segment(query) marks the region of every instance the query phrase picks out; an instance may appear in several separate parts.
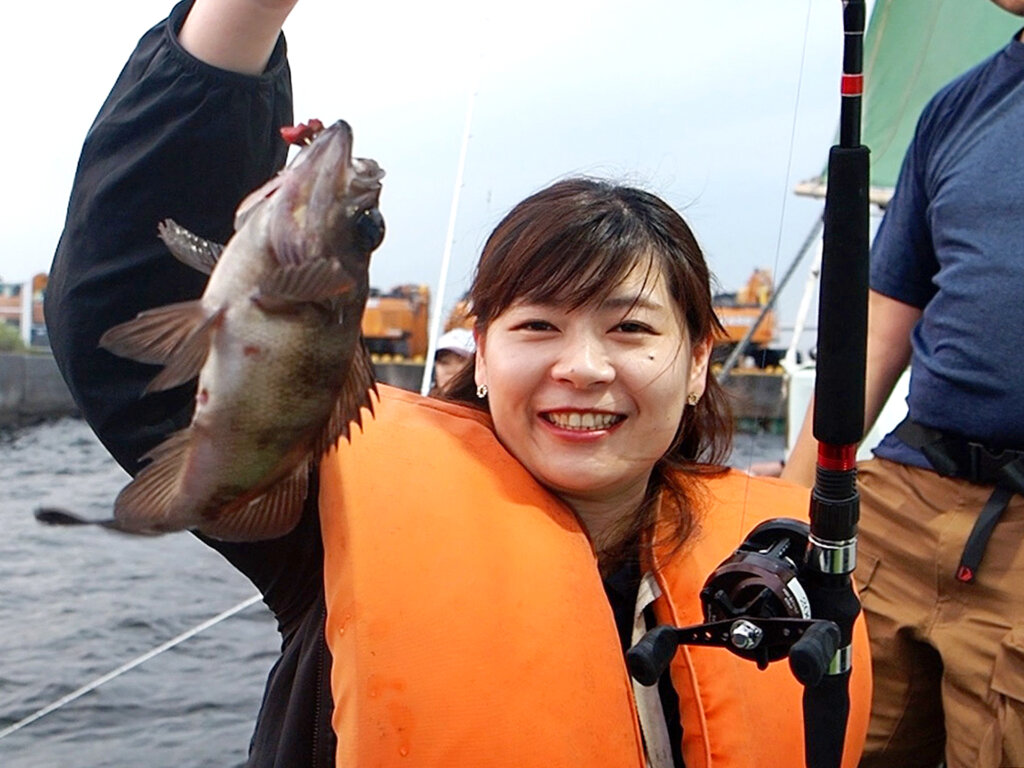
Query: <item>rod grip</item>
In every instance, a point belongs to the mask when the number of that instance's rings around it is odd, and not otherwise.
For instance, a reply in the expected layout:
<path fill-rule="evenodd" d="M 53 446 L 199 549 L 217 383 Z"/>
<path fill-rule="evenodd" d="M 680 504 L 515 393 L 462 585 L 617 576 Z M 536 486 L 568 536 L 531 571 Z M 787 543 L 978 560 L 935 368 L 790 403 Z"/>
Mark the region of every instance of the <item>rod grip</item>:
<path fill-rule="evenodd" d="M 815 386 L 814 435 L 820 442 L 841 445 L 857 444 L 863 437 L 865 358 L 867 327 L 868 255 L 869 246 L 868 205 L 869 151 L 865 146 L 848 148 L 832 147 L 829 157 L 827 194 L 824 217 L 823 254 L 820 287 L 818 328 L 818 349 Z"/>

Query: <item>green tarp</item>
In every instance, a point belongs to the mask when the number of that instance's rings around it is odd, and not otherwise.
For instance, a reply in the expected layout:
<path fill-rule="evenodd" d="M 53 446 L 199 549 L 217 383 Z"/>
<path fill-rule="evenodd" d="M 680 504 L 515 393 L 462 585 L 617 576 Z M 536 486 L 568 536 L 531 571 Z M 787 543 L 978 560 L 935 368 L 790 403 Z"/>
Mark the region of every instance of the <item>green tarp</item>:
<path fill-rule="evenodd" d="M 876 192 L 889 191 L 895 184 L 905 151 L 911 139 L 920 113 L 927 101 L 945 84 L 1005 45 L 1024 24 L 1024 20 L 1000 9 L 989 0 L 875 0 L 865 37 L 864 63 L 865 93 L 863 106 L 862 141 L 871 150 L 871 186 Z M 814 187 L 822 187 L 820 179 L 802 185 L 798 192 L 814 194 Z"/>

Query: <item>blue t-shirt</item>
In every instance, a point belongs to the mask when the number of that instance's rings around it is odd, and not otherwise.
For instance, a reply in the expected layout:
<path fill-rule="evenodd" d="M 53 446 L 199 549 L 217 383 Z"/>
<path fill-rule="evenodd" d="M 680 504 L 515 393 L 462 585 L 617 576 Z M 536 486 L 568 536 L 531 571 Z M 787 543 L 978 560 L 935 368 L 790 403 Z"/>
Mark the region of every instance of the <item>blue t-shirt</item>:
<path fill-rule="evenodd" d="M 942 89 L 925 107 L 904 161 L 895 193 L 874 241 L 871 257 L 871 287 L 878 292 L 924 311 L 913 331 L 910 387 L 907 401 L 911 418 L 922 424 L 994 446 L 1024 448 L 1024 44 L 1014 39 L 1002 50 Z M 919 466 L 930 466 L 921 454 L 890 435 L 874 450 L 877 456 Z"/>

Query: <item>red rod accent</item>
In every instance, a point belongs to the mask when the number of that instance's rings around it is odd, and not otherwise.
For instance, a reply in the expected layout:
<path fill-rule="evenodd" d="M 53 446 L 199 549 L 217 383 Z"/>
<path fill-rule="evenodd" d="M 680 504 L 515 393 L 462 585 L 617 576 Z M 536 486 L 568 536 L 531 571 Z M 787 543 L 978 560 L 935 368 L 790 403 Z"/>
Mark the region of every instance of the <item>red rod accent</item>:
<path fill-rule="evenodd" d="M 819 443 L 817 465 L 825 470 L 844 471 L 856 468 L 857 444 L 841 445 Z"/>
<path fill-rule="evenodd" d="M 847 74 L 843 73 L 841 80 L 841 96 L 860 96 L 863 92 L 863 81 L 864 79 L 862 74 Z"/>

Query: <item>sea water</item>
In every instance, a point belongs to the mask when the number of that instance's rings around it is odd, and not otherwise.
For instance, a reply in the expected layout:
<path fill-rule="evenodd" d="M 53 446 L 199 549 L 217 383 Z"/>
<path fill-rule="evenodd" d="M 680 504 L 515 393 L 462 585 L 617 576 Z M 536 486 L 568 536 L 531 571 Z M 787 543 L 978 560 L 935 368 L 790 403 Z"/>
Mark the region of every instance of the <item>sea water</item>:
<path fill-rule="evenodd" d="M 187 533 L 152 538 L 123 536 L 98 528 L 54 528 L 38 525 L 32 514 L 37 505 L 62 506 L 94 518 L 109 517 L 113 498 L 128 479 L 81 420 L 67 419 L 0 435 L 0 703 L 0 732 L 57 700 L 255 594 L 253 586 L 216 553 Z M 260 602 L 1 739 L 0 764 L 4 768 L 123 768 L 127 766 L 231 766 L 243 763 L 268 670 L 275 659 L 279 641 L 271 614 Z"/>

